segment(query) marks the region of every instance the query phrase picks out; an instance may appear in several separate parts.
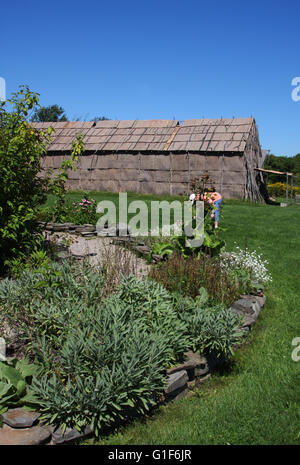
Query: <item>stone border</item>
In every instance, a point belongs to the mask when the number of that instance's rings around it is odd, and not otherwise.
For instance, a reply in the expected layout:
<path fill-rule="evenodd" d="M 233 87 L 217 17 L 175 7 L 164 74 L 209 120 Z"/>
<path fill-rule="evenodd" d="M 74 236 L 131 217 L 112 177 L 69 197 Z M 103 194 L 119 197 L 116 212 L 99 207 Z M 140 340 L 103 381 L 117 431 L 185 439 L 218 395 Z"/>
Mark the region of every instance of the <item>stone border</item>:
<path fill-rule="evenodd" d="M 150 256 L 151 248 L 138 238 L 130 235 L 130 232 L 127 224 L 119 223 L 113 225 L 109 228 L 104 228 L 100 231 L 96 231 L 96 225 L 90 224 L 78 225 L 71 223 L 55 223 L 37 222 L 37 225 L 49 233 L 64 232 L 71 234 L 77 234 L 83 237 L 110 237 L 112 241 L 115 245 L 122 245 L 137 253 L 143 257 Z M 163 257 L 155 254 L 151 256 L 153 264 L 163 260 Z M 116 234 L 111 235 L 112 232 Z"/>

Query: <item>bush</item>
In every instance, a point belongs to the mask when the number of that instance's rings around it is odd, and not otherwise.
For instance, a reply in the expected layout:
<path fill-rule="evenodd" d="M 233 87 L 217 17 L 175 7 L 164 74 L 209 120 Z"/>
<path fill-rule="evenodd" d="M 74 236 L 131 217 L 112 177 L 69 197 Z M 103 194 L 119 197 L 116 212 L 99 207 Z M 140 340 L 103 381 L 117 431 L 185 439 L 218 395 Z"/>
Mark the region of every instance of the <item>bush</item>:
<path fill-rule="evenodd" d="M 28 251 L 38 242 L 39 236 L 33 234 L 35 230 L 35 209 L 37 205 L 42 204 L 45 200 L 47 181 L 37 176 L 41 168 L 41 160 L 46 151 L 46 144 L 49 139 L 51 131 L 47 134 L 38 133 L 29 124 L 26 119 L 30 110 L 34 109 L 38 103 L 38 94 L 31 93 L 27 87 L 22 87 L 20 91 L 9 100 L 0 104 L 0 224 L 0 273 L 7 269 L 12 258 L 24 257 Z M 12 111 L 8 112 L 5 108 L 6 103 L 12 105 Z"/>
<path fill-rule="evenodd" d="M 286 183 L 280 182 L 276 182 L 278 183 L 268 184 L 268 192 L 270 196 L 279 197 L 285 197 L 286 195 Z M 295 186 L 294 188 L 293 186 L 293 195 L 300 194 L 300 187 Z M 288 189 L 288 194 L 290 197 L 291 193 L 291 187 L 289 184 Z"/>
<path fill-rule="evenodd" d="M 36 130 L 27 120 L 29 112 L 35 110 L 38 106 L 38 94 L 32 93 L 27 86 L 21 86 L 20 92 L 16 93 L 6 102 L 0 102 L 0 176 L 1 180 L 0 189 L 0 273 L 8 272 L 12 264 L 12 260 L 25 261 L 31 250 L 36 247 L 40 248 L 42 239 L 41 235 L 36 233 L 37 207 L 42 205 L 46 201 L 46 192 L 53 192 L 56 196 L 54 214 L 56 218 L 62 218 L 64 213 L 65 185 L 68 176 L 66 170 L 74 168 L 79 155 L 84 148 L 81 136 L 77 136 L 72 143 L 71 160 L 64 160 L 56 175 L 51 179 L 48 175 L 44 178 L 40 176 L 42 159 L 46 152 L 47 146 L 50 142 L 53 129 L 49 127 L 46 132 Z M 12 111 L 7 111 L 5 107 L 9 103 L 12 107 Z"/>

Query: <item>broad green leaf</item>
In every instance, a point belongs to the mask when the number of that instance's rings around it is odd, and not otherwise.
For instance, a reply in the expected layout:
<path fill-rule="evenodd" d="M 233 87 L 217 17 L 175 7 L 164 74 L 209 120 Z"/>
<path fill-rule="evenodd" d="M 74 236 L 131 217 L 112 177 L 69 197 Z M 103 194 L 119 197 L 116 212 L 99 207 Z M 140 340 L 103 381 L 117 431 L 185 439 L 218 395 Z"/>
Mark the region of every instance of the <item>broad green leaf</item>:
<path fill-rule="evenodd" d="M 23 379 L 19 372 L 13 367 L 11 366 L 9 366 L 2 362 L 0 362 L 0 376 L 2 376 L 5 378 L 16 388 L 19 381 L 23 381 Z"/>

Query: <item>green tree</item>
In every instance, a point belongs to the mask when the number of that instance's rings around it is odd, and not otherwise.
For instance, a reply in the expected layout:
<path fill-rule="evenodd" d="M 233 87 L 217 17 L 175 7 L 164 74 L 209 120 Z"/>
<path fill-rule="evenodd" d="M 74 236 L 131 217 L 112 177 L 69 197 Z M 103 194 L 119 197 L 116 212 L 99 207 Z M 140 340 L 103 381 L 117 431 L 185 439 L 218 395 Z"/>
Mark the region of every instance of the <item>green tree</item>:
<path fill-rule="evenodd" d="M 65 183 L 68 176 L 67 171 L 74 168 L 76 162 L 83 149 L 82 137 L 77 137 L 72 144 L 71 159 L 64 161 L 56 177 L 52 179 L 48 176 L 44 178 L 40 177 L 42 157 L 46 154 L 47 147 L 51 141 L 52 127 L 48 128 L 47 131 L 38 131 L 28 121 L 28 114 L 38 108 L 38 94 L 31 92 L 27 86 L 20 86 L 19 92 L 12 94 L 12 98 L 0 104 L 0 244 L 0 274 L 8 270 L 15 260 L 25 260 L 32 250 L 40 245 L 42 237 L 37 233 L 36 220 L 36 208 L 45 202 L 47 192 L 51 191 L 57 195 L 59 200 L 59 208 L 63 210 L 63 204 L 65 192 Z M 7 103 L 11 107 L 11 111 L 7 111 Z"/>
<path fill-rule="evenodd" d="M 290 172 L 294 173 L 295 177 L 294 180 L 296 184 L 300 184 L 300 153 L 292 157 L 280 156 L 276 156 L 271 154 L 266 157 L 264 164 L 265 169 L 283 172 L 283 173 Z M 270 173 L 268 175 L 268 183 L 285 182 L 285 179 L 283 175 L 279 175 Z"/>
<path fill-rule="evenodd" d="M 110 120 L 110 119 L 104 116 L 98 117 L 100 116 L 96 117 L 98 116 L 95 117 L 91 120 L 95 122 L 101 121 Z"/>
<path fill-rule="evenodd" d="M 35 111 L 31 119 L 32 122 L 49 122 L 68 121 L 67 117 L 63 108 L 55 104 L 56 105 L 52 105 L 45 107 L 41 107 L 35 110 Z"/>

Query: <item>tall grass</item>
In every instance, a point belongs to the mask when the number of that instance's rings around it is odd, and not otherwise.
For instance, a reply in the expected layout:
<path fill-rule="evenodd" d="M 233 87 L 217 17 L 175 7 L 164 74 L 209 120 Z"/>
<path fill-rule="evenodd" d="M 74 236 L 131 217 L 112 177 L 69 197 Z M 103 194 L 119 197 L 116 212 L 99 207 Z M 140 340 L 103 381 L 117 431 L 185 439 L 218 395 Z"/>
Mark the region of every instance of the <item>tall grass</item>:
<path fill-rule="evenodd" d="M 241 293 L 238 283 L 232 279 L 229 275 L 224 272 L 219 261 L 215 258 L 210 256 L 190 257 L 186 259 L 180 255 L 174 255 L 164 262 L 152 267 L 149 277 L 157 281 L 170 291 L 175 291 L 194 298 L 199 295 L 199 291 L 201 287 L 205 288 L 208 294 L 209 300 L 213 303 L 221 303 L 229 306 Z"/>

